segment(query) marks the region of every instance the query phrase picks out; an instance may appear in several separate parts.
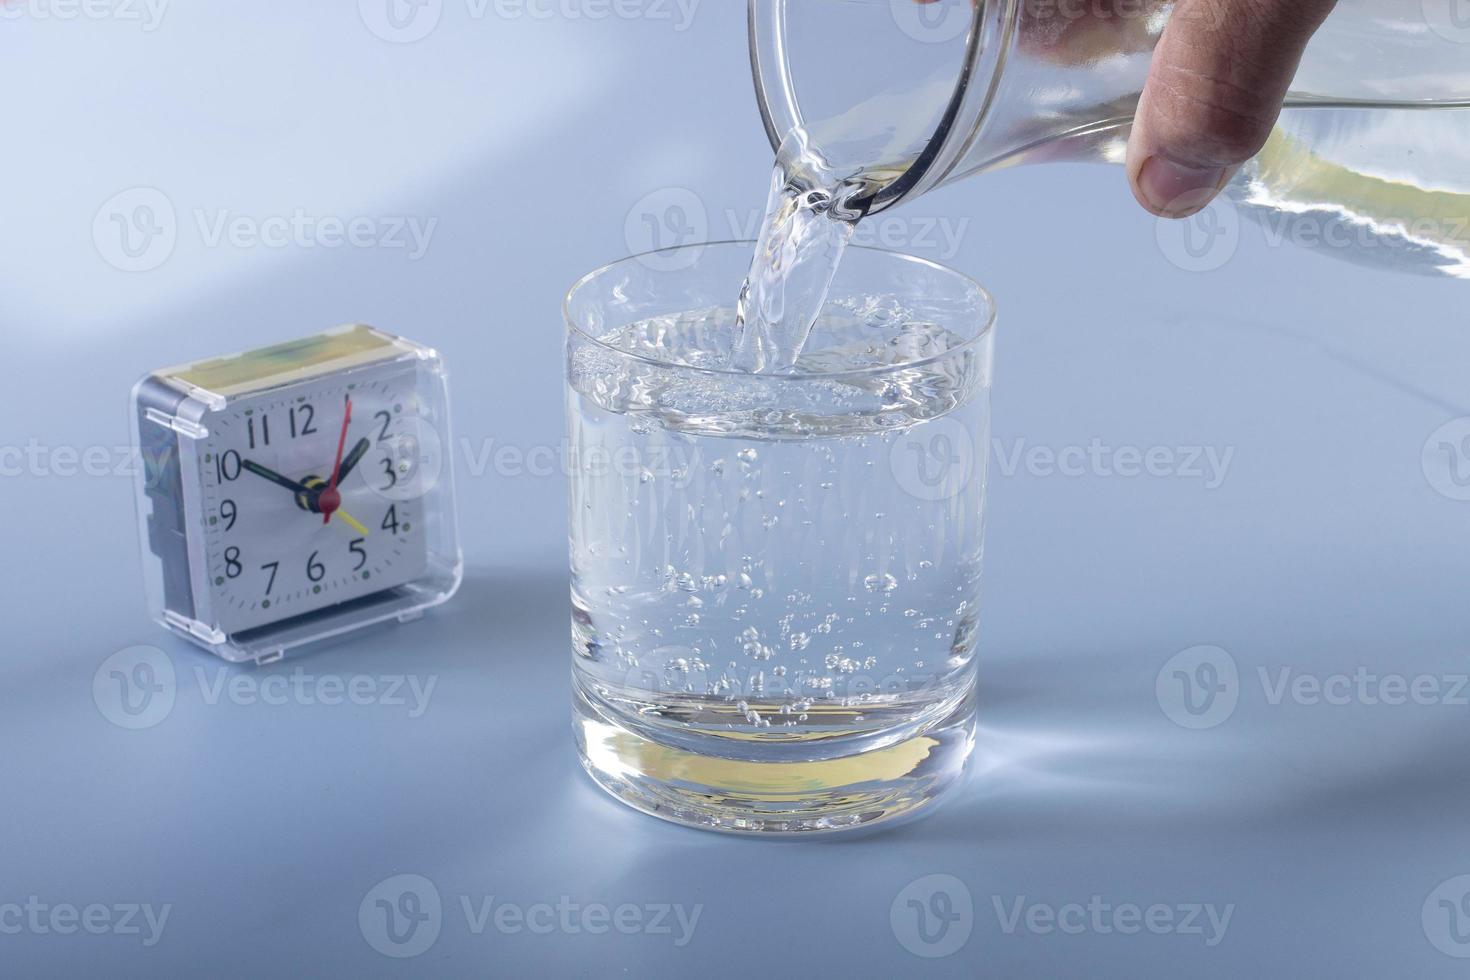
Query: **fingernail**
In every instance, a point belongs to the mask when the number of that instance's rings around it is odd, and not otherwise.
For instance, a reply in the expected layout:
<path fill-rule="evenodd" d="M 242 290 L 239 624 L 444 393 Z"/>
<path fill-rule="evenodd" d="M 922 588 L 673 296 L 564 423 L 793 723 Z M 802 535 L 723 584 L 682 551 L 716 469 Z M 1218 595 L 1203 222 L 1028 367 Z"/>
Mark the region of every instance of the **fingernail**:
<path fill-rule="evenodd" d="M 1160 156 L 1150 156 L 1139 171 L 1138 182 L 1139 191 L 1154 212 L 1165 217 L 1182 218 L 1195 214 L 1207 206 L 1223 187 L 1229 176 L 1227 168 L 1198 168 L 1185 166 Z"/>

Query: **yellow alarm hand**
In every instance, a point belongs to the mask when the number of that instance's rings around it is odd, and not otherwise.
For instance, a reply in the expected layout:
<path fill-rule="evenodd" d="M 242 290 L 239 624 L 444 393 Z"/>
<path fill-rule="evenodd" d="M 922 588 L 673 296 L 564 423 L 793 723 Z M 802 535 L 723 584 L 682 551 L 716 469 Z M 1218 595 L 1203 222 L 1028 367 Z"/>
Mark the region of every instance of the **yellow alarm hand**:
<path fill-rule="evenodd" d="M 364 537 L 369 535 L 368 529 L 344 510 L 340 506 L 333 512 L 334 516 L 339 516 L 351 528 Z"/>

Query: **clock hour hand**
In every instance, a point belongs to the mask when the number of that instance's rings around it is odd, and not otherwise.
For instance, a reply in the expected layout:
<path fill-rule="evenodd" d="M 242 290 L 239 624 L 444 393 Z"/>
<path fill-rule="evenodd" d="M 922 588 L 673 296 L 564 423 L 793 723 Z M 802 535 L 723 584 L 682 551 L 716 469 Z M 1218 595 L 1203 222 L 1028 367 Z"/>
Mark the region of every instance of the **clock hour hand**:
<path fill-rule="evenodd" d="M 313 495 L 313 491 L 302 484 L 250 460 L 244 460 L 241 464 L 242 468 L 257 476 L 298 494 L 303 494 L 309 497 Z"/>
<path fill-rule="evenodd" d="M 343 459 L 337 474 L 337 484 L 340 486 L 371 448 L 370 439 L 362 438 L 356 444 L 348 455 Z"/>

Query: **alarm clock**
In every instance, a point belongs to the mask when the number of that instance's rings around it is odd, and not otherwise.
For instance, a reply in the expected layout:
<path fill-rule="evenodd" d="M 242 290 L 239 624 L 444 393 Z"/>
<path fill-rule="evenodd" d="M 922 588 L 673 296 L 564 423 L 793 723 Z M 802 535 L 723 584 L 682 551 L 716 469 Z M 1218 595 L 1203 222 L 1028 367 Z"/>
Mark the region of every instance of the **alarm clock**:
<path fill-rule="evenodd" d="M 463 576 L 456 526 L 446 373 L 436 351 L 369 326 L 353 325 L 284 344 L 152 372 L 135 385 L 132 396 L 138 480 L 135 488 L 150 612 L 162 625 L 229 661 L 271 662 L 296 648 L 390 620 L 408 621 L 452 597 Z"/>

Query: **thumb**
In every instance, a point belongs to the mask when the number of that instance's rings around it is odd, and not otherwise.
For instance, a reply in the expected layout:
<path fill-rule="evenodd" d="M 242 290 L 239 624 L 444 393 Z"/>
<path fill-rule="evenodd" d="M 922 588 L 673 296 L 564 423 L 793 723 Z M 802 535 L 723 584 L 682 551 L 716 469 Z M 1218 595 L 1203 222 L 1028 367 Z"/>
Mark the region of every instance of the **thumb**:
<path fill-rule="evenodd" d="M 1128 174 L 1135 196 L 1147 210 L 1165 217 L 1186 217 L 1206 207 L 1242 165 L 1262 149 L 1275 123 L 1308 41 L 1335 6 L 1336 0 L 1180 0 L 1157 47 L 1127 150 Z"/>

